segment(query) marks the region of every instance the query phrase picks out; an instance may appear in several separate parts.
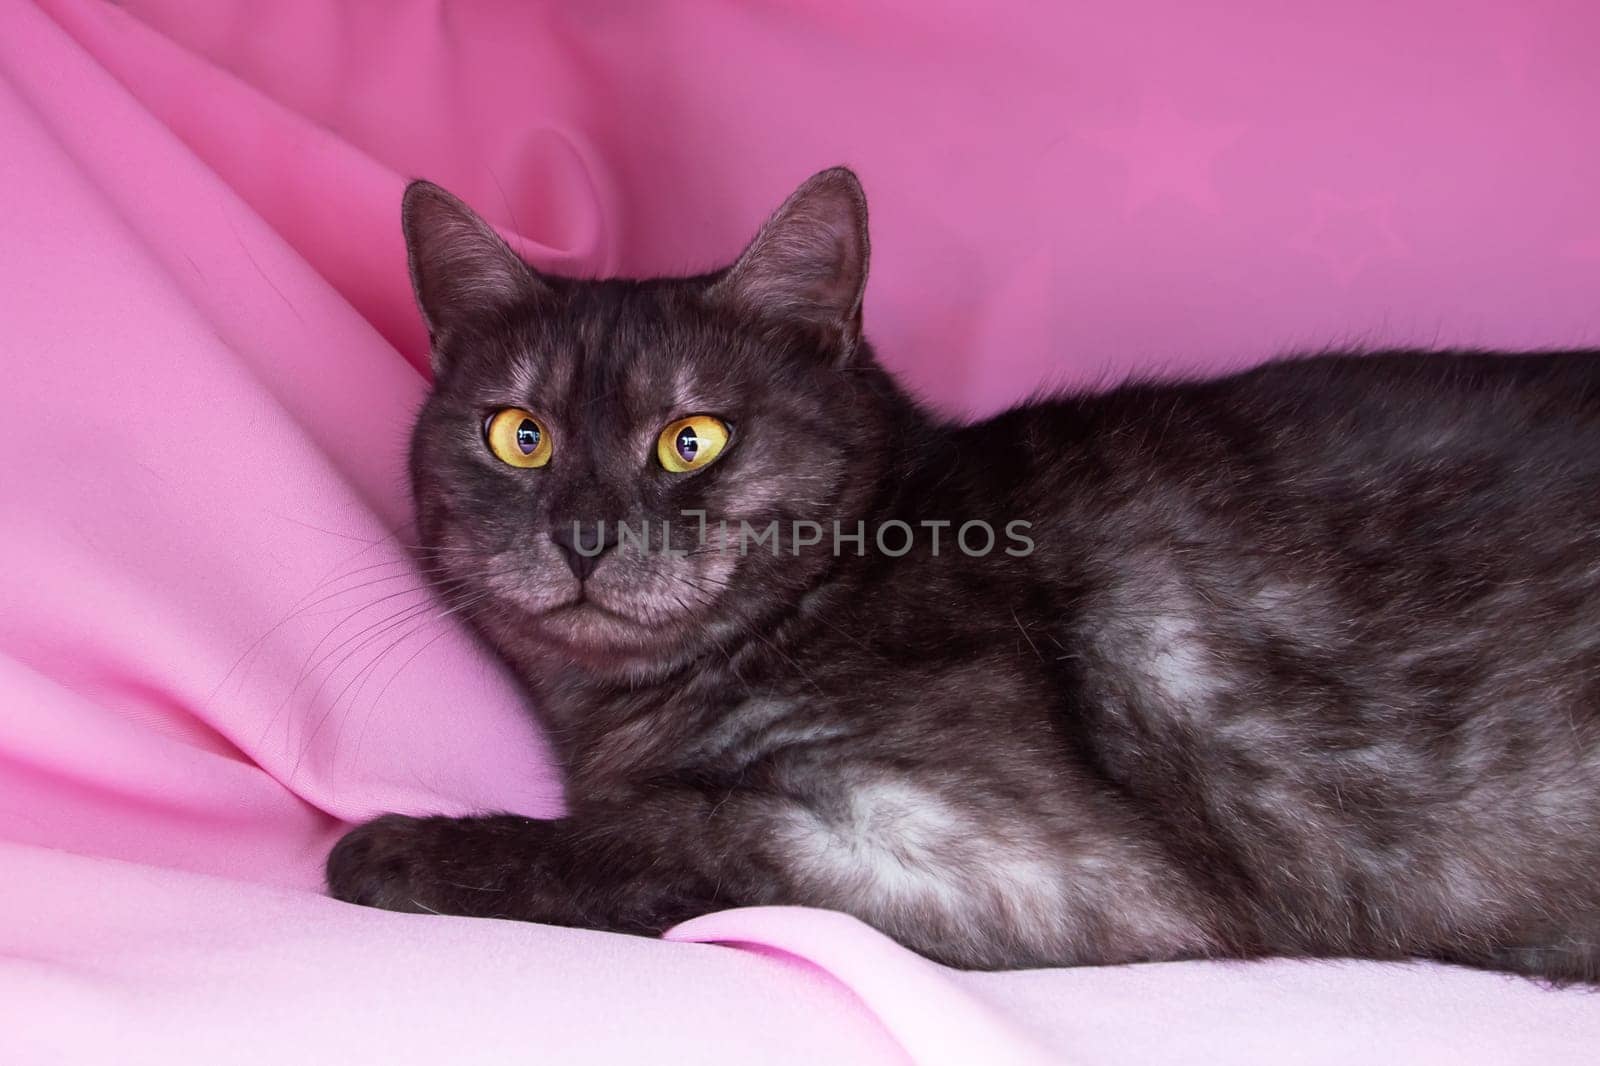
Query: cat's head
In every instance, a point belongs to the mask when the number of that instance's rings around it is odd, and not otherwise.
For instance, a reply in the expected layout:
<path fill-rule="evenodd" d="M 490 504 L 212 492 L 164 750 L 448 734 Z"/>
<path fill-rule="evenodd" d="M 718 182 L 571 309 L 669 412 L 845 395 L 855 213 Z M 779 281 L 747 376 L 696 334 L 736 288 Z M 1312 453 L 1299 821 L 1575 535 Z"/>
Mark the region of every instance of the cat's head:
<path fill-rule="evenodd" d="M 675 279 L 582 281 L 543 275 L 527 265 L 464 203 L 430 183 L 411 184 L 404 199 L 403 221 L 416 295 L 430 332 L 435 387 L 415 427 L 411 471 L 423 547 L 444 591 L 514 661 L 553 652 L 600 676 L 642 678 L 760 628 L 795 604 L 832 560 L 832 522 L 850 526 L 882 482 L 893 413 L 903 402 L 860 337 L 869 245 L 864 197 L 853 173 L 837 168 L 813 176 L 778 209 L 733 266 L 706 275 Z M 827 530 L 819 544 L 795 548 L 796 521 Z M 777 522 L 778 544 L 762 538 Z"/>

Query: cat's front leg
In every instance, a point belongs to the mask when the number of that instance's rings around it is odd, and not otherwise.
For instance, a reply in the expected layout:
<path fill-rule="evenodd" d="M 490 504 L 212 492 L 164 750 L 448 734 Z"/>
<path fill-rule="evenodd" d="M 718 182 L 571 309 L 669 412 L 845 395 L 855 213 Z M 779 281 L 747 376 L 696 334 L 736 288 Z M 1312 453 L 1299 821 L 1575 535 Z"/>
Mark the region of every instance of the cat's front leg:
<path fill-rule="evenodd" d="M 467 818 L 385 816 L 351 831 L 335 846 L 327 862 L 327 884 L 335 898 L 385 909 L 513 919 L 653 935 L 684 919 L 723 907 L 768 901 L 736 862 L 724 861 L 725 849 L 711 833 L 684 832 L 685 825 L 709 826 L 715 805 L 700 797 L 657 798 L 626 808 L 590 809 L 561 819 L 541 820 L 506 814 Z"/>

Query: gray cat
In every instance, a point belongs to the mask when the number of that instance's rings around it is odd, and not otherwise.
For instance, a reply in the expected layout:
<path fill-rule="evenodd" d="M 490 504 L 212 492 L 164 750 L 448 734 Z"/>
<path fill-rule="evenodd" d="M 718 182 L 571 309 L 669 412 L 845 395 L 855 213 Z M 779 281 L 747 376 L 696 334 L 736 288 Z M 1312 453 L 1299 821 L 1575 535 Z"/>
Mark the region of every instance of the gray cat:
<path fill-rule="evenodd" d="M 883 371 L 861 334 L 868 247 L 865 201 L 852 173 L 835 168 L 805 182 L 730 268 L 682 279 L 579 281 L 534 272 L 458 199 L 421 181 L 408 188 L 402 213 L 416 293 L 431 334 L 436 386 L 415 428 L 412 468 L 423 559 L 450 600 L 522 678 L 567 773 L 569 814 L 559 819 L 386 817 L 350 832 L 329 857 L 328 884 L 338 898 L 381 907 L 503 917 L 647 934 L 717 907 L 794 903 L 849 911 L 931 959 L 988 968 L 1262 955 L 1432 958 L 1561 980 L 1600 981 L 1600 353 L 1382 353 L 1289 359 L 1218 380 L 1152 384 L 1036 400 L 974 425 L 945 422 L 919 406 Z"/>

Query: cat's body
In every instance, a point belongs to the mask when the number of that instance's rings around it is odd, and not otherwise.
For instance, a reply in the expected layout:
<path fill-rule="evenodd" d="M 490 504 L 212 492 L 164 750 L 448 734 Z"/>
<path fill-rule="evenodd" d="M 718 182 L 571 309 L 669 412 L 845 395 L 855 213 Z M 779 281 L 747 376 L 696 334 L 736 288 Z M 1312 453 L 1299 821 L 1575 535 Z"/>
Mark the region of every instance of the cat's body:
<path fill-rule="evenodd" d="M 440 387 L 418 426 L 415 468 L 423 543 L 480 630 L 525 679 L 569 779 L 565 819 L 383 819 L 350 835 L 329 861 L 334 893 L 372 904 L 650 932 L 719 906 L 796 903 L 844 909 L 941 962 L 991 967 L 1276 954 L 1438 958 L 1562 979 L 1600 979 L 1600 352 L 1511 357 L 1400 353 L 1281 362 L 1212 382 L 1143 385 L 1031 404 L 966 427 L 932 419 L 898 390 L 857 339 L 866 232 L 837 216 L 861 205 L 852 178 L 829 171 L 795 195 L 731 272 L 675 283 L 571 283 L 510 275 L 492 307 L 444 324 L 453 303 L 428 287 L 428 236 L 410 209 L 414 273 L 442 361 Z M 523 579 L 567 564 L 559 552 L 525 542 L 507 508 L 547 535 L 571 519 L 673 520 L 680 559 L 614 550 L 575 582 L 593 608 Z M 496 469 L 464 429 L 501 403 L 550 403 L 549 434 L 574 452 L 566 471 Z M 703 472 L 662 478 L 641 447 L 649 428 L 698 409 L 736 413 L 727 454 Z M 679 515 L 781 525 L 780 543 L 740 549 Z M 440 247 L 494 268 L 481 234 L 451 213 Z M 999 533 L 986 552 L 969 554 L 955 536 L 969 522 Z M 820 545 L 793 545 L 794 520 L 822 526 Z M 853 232 L 861 278 L 818 288 L 850 263 Z M 421 207 L 465 211 L 440 195 Z"/>

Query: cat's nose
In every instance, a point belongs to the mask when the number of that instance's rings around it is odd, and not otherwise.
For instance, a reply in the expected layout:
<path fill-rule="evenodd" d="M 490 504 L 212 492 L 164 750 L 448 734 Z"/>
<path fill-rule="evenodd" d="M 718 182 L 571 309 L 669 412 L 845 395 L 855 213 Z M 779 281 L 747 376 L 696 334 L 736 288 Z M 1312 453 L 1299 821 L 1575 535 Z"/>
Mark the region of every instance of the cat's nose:
<path fill-rule="evenodd" d="M 593 572 L 602 556 L 617 544 L 618 523 L 601 522 L 575 522 L 558 523 L 549 536 L 560 549 L 573 573 L 580 581 L 584 580 Z"/>

